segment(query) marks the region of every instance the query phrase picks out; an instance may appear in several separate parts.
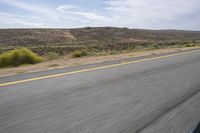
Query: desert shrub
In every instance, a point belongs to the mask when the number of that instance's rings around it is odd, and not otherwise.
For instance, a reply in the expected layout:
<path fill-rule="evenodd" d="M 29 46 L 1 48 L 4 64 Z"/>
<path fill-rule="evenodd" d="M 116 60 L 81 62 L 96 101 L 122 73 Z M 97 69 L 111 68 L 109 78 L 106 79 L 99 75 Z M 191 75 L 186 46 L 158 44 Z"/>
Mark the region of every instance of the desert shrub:
<path fill-rule="evenodd" d="M 114 54 L 118 54 L 120 52 L 116 51 L 110 51 L 109 54 L 113 55 Z"/>
<path fill-rule="evenodd" d="M 159 45 L 158 44 L 154 44 L 152 45 L 154 49 L 159 49 Z"/>
<path fill-rule="evenodd" d="M 84 50 L 77 50 L 73 52 L 72 55 L 74 58 L 79 58 L 80 57 L 87 56 L 89 54 Z"/>
<path fill-rule="evenodd" d="M 192 47 L 192 45 L 190 44 L 184 44 L 185 47 Z"/>
<path fill-rule="evenodd" d="M 196 43 L 196 40 L 192 40 L 192 43 Z"/>
<path fill-rule="evenodd" d="M 0 67 L 1 67 L 18 66 L 24 64 L 34 64 L 39 63 L 43 61 L 43 58 L 34 53 L 30 50 L 26 48 L 19 48 L 21 49 L 12 50 L 7 52 L 0 55 Z"/>
<path fill-rule="evenodd" d="M 57 59 L 59 56 L 59 54 L 55 52 L 48 52 L 44 54 L 44 58 L 47 60 Z"/>

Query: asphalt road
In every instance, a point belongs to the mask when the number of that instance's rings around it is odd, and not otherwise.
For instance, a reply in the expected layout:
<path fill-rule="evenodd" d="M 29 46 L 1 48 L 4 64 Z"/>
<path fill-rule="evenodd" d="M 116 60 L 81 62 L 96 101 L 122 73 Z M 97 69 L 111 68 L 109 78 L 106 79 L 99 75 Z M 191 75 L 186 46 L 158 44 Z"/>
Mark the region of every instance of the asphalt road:
<path fill-rule="evenodd" d="M 104 68 L 88 71 L 38 80 L 3 86 L 0 87 L 0 133 L 132 133 L 136 132 L 149 133 L 188 133 L 193 130 L 200 120 L 200 51 L 196 52 L 173 56 L 165 58 L 161 58 L 111 67 Z M 62 70 L 52 71 L 14 76 L 4 77 L 0 77 L 0 84 L 17 80 L 23 80 L 27 78 L 32 78 L 46 74 L 53 74 L 66 70 Z M 82 69 L 81 68 L 69 68 L 72 69 Z M 83 66 L 84 69 L 90 66 Z M 101 66 L 106 64 L 97 64 Z"/>

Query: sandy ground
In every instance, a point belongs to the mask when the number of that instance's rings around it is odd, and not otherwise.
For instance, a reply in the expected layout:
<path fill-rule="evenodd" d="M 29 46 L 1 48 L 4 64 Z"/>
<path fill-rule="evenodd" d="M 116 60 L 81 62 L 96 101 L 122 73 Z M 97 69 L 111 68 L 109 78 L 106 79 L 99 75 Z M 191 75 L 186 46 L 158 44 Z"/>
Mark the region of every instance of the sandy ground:
<path fill-rule="evenodd" d="M 43 71 L 53 69 L 63 68 L 65 67 L 76 66 L 80 65 L 89 64 L 98 63 L 106 61 L 116 60 L 128 58 L 138 57 L 150 55 L 155 54 L 159 54 L 175 52 L 180 51 L 188 50 L 193 49 L 200 48 L 200 47 L 191 47 L 189 48 L 178 48 L 168 49 L 154 50 L 139 52 L 132 52 L 117 54 L 113 55 L 95 56 L 91 56 L 79 58 L 71 58 L 69 55 L 67 56 L 60 57 L 59 59 L 48 61 L 39 64 L 31 65 L 24 65 L 19 67 L 11 68 L 4 68 L 0 69 L 0 77 L 11 75 L 19 74 L 24 73 L 28 73 L 32 72 Z"/>

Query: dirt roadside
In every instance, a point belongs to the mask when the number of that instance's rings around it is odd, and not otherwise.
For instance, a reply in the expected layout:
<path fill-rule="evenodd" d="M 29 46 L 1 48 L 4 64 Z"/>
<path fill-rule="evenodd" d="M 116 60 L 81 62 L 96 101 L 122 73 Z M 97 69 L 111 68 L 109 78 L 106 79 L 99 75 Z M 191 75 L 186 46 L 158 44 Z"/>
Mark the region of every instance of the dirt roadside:
<path fill-rule="evenodd" d="M 48 70 L 55 69 L 63 68 L 73 66 L 83 65 L 88 64 L 98 63 L 106 61 L 118 60 L 128 58 L 139 57 L 144 56 L 161 54 L 182 51 L 190 50 L 200 48 L 200 47 L 191 47 L 187 48 L 180 48 L 166 49 L 154 50 L 139 52 L 132 52 L 117 54 L 112 55 L 96 56 L 90 56 L 79 58 L 71 58 L 69 55 L 67 56 L 60 57 L 59 59 L 48 61 L 39 64 L 33 65 L 26 65 L 18 67 L 12 68 L 4 68 L 0 69 L 0 77 L 2 77 L 10 75 L 14 75 L 18 74 L 25 73 L 35 72 Z"/>

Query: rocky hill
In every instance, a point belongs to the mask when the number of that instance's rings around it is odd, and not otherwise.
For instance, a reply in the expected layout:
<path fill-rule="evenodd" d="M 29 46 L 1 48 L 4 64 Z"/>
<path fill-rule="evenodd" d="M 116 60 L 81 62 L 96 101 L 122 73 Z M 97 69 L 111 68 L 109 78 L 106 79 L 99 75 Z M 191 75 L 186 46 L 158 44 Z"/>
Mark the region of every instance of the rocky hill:
<path fill-rule="evenodd" d="M 47 50 L 51 51 L 54 49 L 63 54 L 68 53 L 77 49 L 86 48 L 84 47 L 89 47 L 101 50 L 114 49 L 122 49 L 125 47 L 131 47 L 128 45 L 137 45 L 150 42 L 162 43 L 165 42 L 179 42 L 200 41 L 200 31 L 193 31 L 171 30 L 155 30 L 133 29 L 124 28 L 104 27 L 85 27 L 87 28 L 67 29 L 0 29 L 0 46 L 2 51 L 9 49 L 13 49 L 15 47 L 29 47 L 33 49 L 33 50 L 38 49 L 42 49 L 38 51 Z"/>

